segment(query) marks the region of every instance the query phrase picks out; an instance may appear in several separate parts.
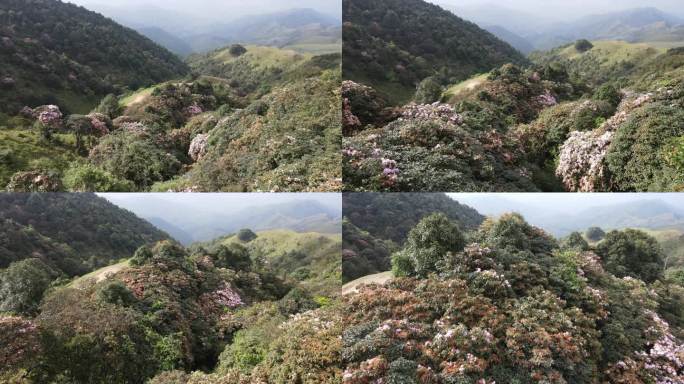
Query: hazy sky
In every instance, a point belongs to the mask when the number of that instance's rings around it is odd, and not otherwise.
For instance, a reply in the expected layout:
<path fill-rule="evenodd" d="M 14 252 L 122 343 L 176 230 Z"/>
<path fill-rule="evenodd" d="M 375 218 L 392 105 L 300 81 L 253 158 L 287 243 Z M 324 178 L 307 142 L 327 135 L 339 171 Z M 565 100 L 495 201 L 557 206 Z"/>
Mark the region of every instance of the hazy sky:
<path fill-rule="evenodd" d="M 123 208 L 130 210 L 135 213 L 139 213 L 144 210 L 147 203 L 156 205 L 168 203 L 168 209 L 175 211 L 185 211 L 189 214 L 195 215 L 204 212 L 216 214 L 230 214 L 251 207 L 257 206 L 281 204 L 293 201 L 316 201 L 331 209 L 341 210 L 341 198 L 340 194 L 322 193 L 304 193 L 300 194 L 280 193 L 275 194 L 265 193 L 143 193 L 128 193 L 124 194 L 114 193 L 101 193 L 100 196 Z"/>
<path fill-rule="evenodd" d="M 682 16 L 684 16 L 683 0 L 495 0 L 432 0 L 431 2 L 438 4 L 448 4 L 457 7 L 462 7 L 494 4 L 503 7 L 536 15 L 550 19 L 564 19 L 578 17 L 589 14 L 604 13 L 630 8 L 647 7 L 655 7 L 668 12 Z"/>
<path fill-rule="evenodd" d="M 273 12 L 295 8 L 312 8 L 324 13 L 340 17 L 341 13 L 341 0 L 66 0 L 69 2 L 89 8 L 99 9 L 103 7 L 126 7 L 137 8 L 151 6 L 204 18 L 214 21 L 226 21 L 247 15 Z"/>
<path fill-rule="evenodd" d="M 533 208 L 538 211 L 540 215 L 557 213 L 566 214 L 572 214 L 582 210 L 599 206 L 615 205 L 637 201 L 652 200 L 660 200 L 684 211 L 684 194 L 672 193 L 599 193 L 592 194 L 584 193 L 494 193 L 488 194 L 466 193 L 458 194 L 448 194 L 456 200 L 477 209 L 481 212 L 487 214 L 497 210 L 500 203 L 504 200 L 512 203 L 511 210 L 516 210 L 516 204 L 523 207 L 527 210 Z"/>

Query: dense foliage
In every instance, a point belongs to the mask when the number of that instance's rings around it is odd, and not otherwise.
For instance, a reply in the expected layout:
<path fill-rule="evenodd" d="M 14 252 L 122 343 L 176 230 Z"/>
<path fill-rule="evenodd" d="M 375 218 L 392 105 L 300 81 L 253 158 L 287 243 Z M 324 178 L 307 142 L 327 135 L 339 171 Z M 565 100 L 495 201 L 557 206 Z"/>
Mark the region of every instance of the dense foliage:
<path fill-rule="evenodd" d="M 433 103 L 431 79 L 421 84 L 417 102 L 391 110 L 371 88 L 348 81 L 343 84 L 344 115 L 343 170 L 346 191 L 674 191 L 682 188 L 684 117 L 682 110 L 684 79 L 682 68 L 684 53 L 681 49 L 661 50 L 643 45 L 620 42 L 595 42 L 593 48 L 581 43 L 579 49 L 572 45 L 533 55 L 534 64 L 528 68 L 509 64 L 451 87 L 442 93 L 441 100 Z"/>
<path fill-rule="evenodd" d="M 443 215 L 431 215 L 414 228 L 404 249 L 393 256 L 393 263 L 402 276 L 385 284 L 363 286 L 343 299 L 345 308 L 342 358 L 345 364 L 344 383 L 392 382 L 398 383 L 676 383 L 684 380 L 684 345 L 681 340 L 683 286 L 660 280 L 650 284 L 631 277 L 618 278 L 606 269 L 617 262 L 599 257 L 592 248 L 585 250 L 563 246 L 541 230 L 526 223 L 520 215 L 511 214 L 485 221 L 476 232 L 466 235 L 470 244 L 464 247 L 463 234 Z M 650 242 L 645 234 L 627 231 L 619 234 L 640 244 Z M 608 241 L 606 245 L 615 255 L 631 247 Z"/>
<path fill-rule="evenodd" d="M 17 114 L 24 105 L 59 104 L 72 113 L 85 112 L 96 105 L 98 98 L 117 90 L 147 86 L 182 75 L 188 71 L 187 66 L 170 52 L 130 29 L 121 26 L 103 16 L 72 4 L 54 0 L 7 0 L 0 5 L 0 65 L 3 84 L 10 89 L 0 92 L 0 113 Z"/>
<path fill-rule="evenodd" d="M 420 0 L 343 0 L 343 36 L 344 78 L 370 85 L 382 91 L 395 103 L 405 102 L 411 99 L 417 85 L 427 78 L 433 77 L 438 86 L 462 81 L 476 73 L 482 73 L 508 62 L 524 63 L 525 59 L 519 52 L 493 35 L 439 7 Z M 422 84 L 420 93 L 422 98 L 427 84 Z"/>
<path fill-rule="evenodd" d="M 339 92 L 341 58 L 339 54 L 313 55 L 272 47 L 234 45 L 188 59 L 188 66 L 169 52 L 134 32 L 83 8 L 53 0 L 33 0 L 29 2 L 12 1 L 0 7 L 0 18 L 5 22 L 0 32 L 0 64 L 6 64 L 0 72 L 0 101 L 5 101 L 0 109 L 0 186 L 12 192 L 65 191 L 131 192 L 136 191 L 334 191 L 341 190 Z M 12 95 L 12 100 L 2 100 L 3 95 Z"/>
<path fill-rule="evenodd" d="M 3 228 L 0 240 L 0 268 L 6 268 L 13 262 L 30 258 L 37 258 L 59 271 L 71 276 L 84 273 L 108 264 L 112 261 L 128 256 L 141 245 L 157 241 L 168 237 L 149 223 L 93 194 L 0 194 L 0 222 Z"/>
<path fill-rule="evenodd" d="M 322 245 L 339 260 L 339 244 L 330 239 L 306 246 L 299 241 L 285 241 L 295 249 L 281 256 L 263 254 L 270 244 L 255 244 L 270 235 L 264 233 L 244 245 L 242 241 L 204 245 L 188 250 L 171 241 L 163 241 L 136 249 L 128 262 L 115 269 L 107 268 L 69 282 L 65 280 L 56 282 L 48 289 L 51 277 L 49 267 L 37 259 L 28 259 L 12 265 L 0 280 L 0 311 L 21 314 L 24 318 L 0 314 L 3 348 L 0 358 L 0 381 L 21 383 L 211 383 L 305 383 L 338 382 L 342 371 L 339 354 L 342 325 L 332 297 L 322 296 L 323 292 L 336 295 L 337 290 L 309 284 L 312 279 L 299 281 L 283 276 L 284 257 L 296 264 L 302 259 L 294 253 L 310 252 Z M 321 262 L 337 268 L 329 257 Z M 315 265 L 319 260 L 306 259 L 307 265 Z"/>
<path fill-rule="evenodd" d="M 390 267 L 390 256 L 396 248 L 407 240 L 410 230 L 423 218 L 437 212 L 441 212 L 465 230 L 476 229 L 485 219 L 475 210 L 456 201 L 444 194 L 424 194 L 412 193 L 390 194 L 366 193 L 344 193 L 343 198 L 343 211 L 346 219 L 343 225 L 343 281 L 347 282 L 365 275 L 388 271 Z"/>

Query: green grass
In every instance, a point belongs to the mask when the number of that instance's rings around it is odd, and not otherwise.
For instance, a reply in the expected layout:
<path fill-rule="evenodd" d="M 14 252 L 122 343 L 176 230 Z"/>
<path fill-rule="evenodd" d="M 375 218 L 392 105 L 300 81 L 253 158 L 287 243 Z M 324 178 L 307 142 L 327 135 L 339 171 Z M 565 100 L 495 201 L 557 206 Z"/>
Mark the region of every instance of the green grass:
<path fill-rule="evenodd" d="M 120 271 L 130 267 L 130 260 L 127 259 L 118 263 L 105 267 L 99 269 L 77 278 L 67 285 L 67 287 L 79 288 L 90 281 L 99 282 L 105 280 L 107 277 Z"/>
<path fill-rule="evenodd" d="M 142 102 L 148 98 L 152 93 L 159 85 L 156 85 L 151 87 L 141 89 L 130 94 L 120 99 L 120 105 L 123 107 L 128 107 L 133 104 L 137 104 Z"/>
<path fill-rule="evenodd" d="M 340 53 L 342 49 L 341 41 L 340 43 L 302 43 L 290 45 L 283 47 L 283 49 L 297 51 L 297 52 L 310 54 L 319 55 L 334 53 Z"/>
<path fill-rule="evenodd" d="M 473 89 L 479 85 L 486 81 L 489 74 L 482 74 L 480 75 L 476 75 L 471 78 L 460 83 L 454 85 L 448 88 L 443 94 L 442 99 L 444 100 L 448 100 L 464 91 L 468 91 Z"/>
<path fill-rule="evenodd" d="M 0 189 L 5 187 L 13 174 L 19 171 L 24 171 L 36 169 L 44 169 L 58 171 L 63 171 L 78 157 L 75 148 L 73 135 L 67 134 L 55 135 L 56 141 L 46 142 L 39 133 L 32 130 L 15 129 L 0 130 L 0 173 Z"/>
<path fill-rule="evenodd" d="M 224 239 L 223 244 L 238 243 L 244 245 L 253 250 L 257 250 L 263 255 L 267 257 L 272 258 L 284 253 L 298 250 L 307 252 L 314 252 L 318 250 L 319 242 L 320 238 L 326 238 L 335 241 L 341 241 L 341 235 L 337 234 L 305 233 L 300 233 L 287 230 L 270 230 L 257 233 L 258 237 L 254 240 L 246 244 L 242 242 L 234 236 Z"/>
<path fill-rule="evenodd" d="M 653 58 L 665 52 L 668 48 L 647 43 L 630 43 L 623 41 L 593 41 L 594 48 L 586 52 L 582 53 L 576 50 L 573 44 L 559 51 L 558 56 L 570 60 L 575 60 L 587 55 L 593 55 L 601 58 L 600 64 L 603 66 L 608 66 L 623 62 L 640 62 L 647 59 Z"/>
<path fill-rule="evenodd" d="M 214 59 L 227 63 L 239 60 L 246 60 L 253 64 L 257 68 L 264 68 L 277 67 L 286 70 L 291 69 L 314 56 L 309 53 L 301 53 L 291 49 L 281 49 L 273 47 L 246 45 L 247 52 L 241 56 L 236 57 L 230 54 L 229 49 L 225 49 L 215 52 Z"/>

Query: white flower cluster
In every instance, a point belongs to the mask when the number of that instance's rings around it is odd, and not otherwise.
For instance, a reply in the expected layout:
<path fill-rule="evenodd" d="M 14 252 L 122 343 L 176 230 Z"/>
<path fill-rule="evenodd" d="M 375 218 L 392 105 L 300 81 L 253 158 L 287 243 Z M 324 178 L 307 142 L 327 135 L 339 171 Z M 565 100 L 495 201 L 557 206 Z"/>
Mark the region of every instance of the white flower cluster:
<path fill-rule="evenodd" d="M 207 151 L 209 136 L 208 134 L 198 134 L 192 141 L 190 145 L 188 154 L 194 161 L 198 161 L 206 155 Z"/>
<path fill-rule="evenodd" d="M 463 118 L 460 114 L 456 113 L 454 108 L 450 105 L 437 102 L 432 104 L 418 104 L 412 103 L 404 107 L 402 114 L 403 119 L 434 120 L 441 120 L 445 122 L 450 122 L 454 124 L 459 125 L 463 123 Z"/>
<path fill-rule="evenodd" d="M 593 192 L 600 186 L 604 179 L 605 171 L 604 159 L 613 137 L 613 132 L 609 131 L 604 133 L 597 131 L 582 132 L 576 131 L 571 133 L 568 139 L 561 147 L 558 166 L 555 173 L 560 177 L 567 188 L 572 191 L 587 192 Z"/>

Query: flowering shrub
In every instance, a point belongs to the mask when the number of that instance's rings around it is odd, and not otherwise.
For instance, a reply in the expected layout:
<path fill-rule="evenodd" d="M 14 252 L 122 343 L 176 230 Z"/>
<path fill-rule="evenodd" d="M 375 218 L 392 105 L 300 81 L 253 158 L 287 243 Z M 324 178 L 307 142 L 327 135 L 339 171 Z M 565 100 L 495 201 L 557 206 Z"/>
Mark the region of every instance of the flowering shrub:
<path fill-rule="evenodd" d="M 208 134 L 198 134 L 192 141 L 190 145 L 188 155 L 195 161 L 199 161 L 202 157 L 206 155 L 209 136 Z"/>
<path fill-rule="evenodd" d="M 51 172 L 33 171 L 29 171 L 25 172 L 19 172 L 13 175 L 6 189 L 9 192 L 57 192 L 62 191 L 63 187 L 61 181 L 57 175 Z"/>
<path fill-rule="evenodd" d="M 607 170 L 604 161 L 614 135 L 612 131 L 602 132 L 595 131 L 585 132 L 576 131 L 571 133 L 568 139 L 561 148 L 558 165 L 556 173 L 562 180 L 567 189 L 571 191 L 592 192 L 605 189 L 607 185 Z"/>
<path fill-rule="evenodd" d="M 39 337 L 39 332 L 35 322 L 20 317 L 0 315 L 0 343 L 3 347 L 0 351 L 0 378 L 3 373 L 21 368 L 28 368 L 30 362 L 35 360 L 41 349 Z"/>

